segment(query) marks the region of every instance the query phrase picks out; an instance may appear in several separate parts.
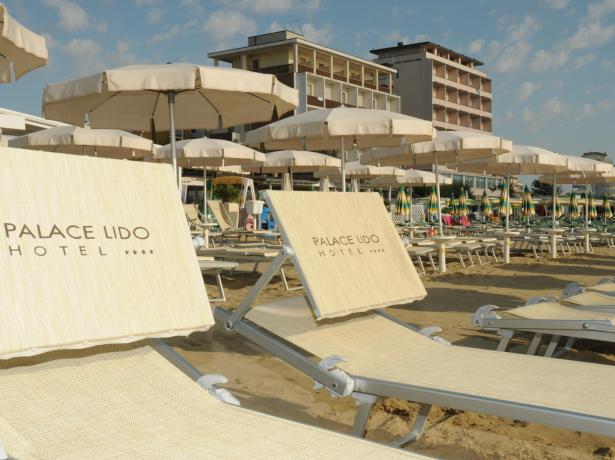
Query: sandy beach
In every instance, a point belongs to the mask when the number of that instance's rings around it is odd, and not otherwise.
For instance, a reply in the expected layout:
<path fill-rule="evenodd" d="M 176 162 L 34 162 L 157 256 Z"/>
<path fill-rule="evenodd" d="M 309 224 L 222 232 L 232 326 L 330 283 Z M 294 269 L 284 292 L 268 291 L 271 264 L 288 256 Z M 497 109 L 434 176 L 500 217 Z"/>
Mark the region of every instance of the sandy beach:
<path fill-rule="evenodd" d="M 491 304 L 506 308 L 522 305 L 528 297 L 544 294 L 558 295 L 569 282 L 578 281 L 591 284 L 603 277 L 612 275 L 615 264 L 615 250 L 597 247 L 592 255 L 573 255 L 545 261 L 537 261 L 529 257 L 512 257 L 510 265 L 494 264 L 462 269 L 458 263 L 452 262 L 446 275 L 431 275 L 424 281 L 429 296 L 421 302 L 388 309 L 391 313 L 414 325 L 422 327 L 436 325 L 443 329 L 442 336 L 456 345 L 489 349 L 495 349 L 497 336 L 481 332 L 470 326 L 470 316 L 480 305 Z M 211 331 L 171 340 L 172 345 L 202 372 L 224 374 L 229 380 L 227 388 L 240 399 L 244 407 L 348 434 L 356 411 L 352 398 L 334 399 L 325 391 L 314 391 L 311 379 L 236 334 L 229 334 L 217 325 Z M 407 449 L 431 456 L 449 459 L 496 459 L 503 458 L 552 459 L 615 458 L 615 444 L 612 439 L 491 416 L 442 408 L 438 408 L 431 413 L 425 435 Z M 394 399 L 381 400 L 370 415 L 367 439 L 386 442 L 407 433 L 419 405 Z M 615 346 L 581 340 L 575 350 L 561 358 L 587 361 L 615 366 Z M 257 279 L 257 274 L 246 272 L 224 277 L 228 300 L 225 306 L 235 308 Z M 279 278 L 275 278 L 258 300 L 301 294 L 301 292 L 286 292 Z M 527 342 L 521 337 L 513 342 L 512 351 L 524 353 Z M 208 291 L 216 293 L 213 279 L 206 279 Z M 296 284 L 297 276 L 291 269 L 289 278 Z"/>

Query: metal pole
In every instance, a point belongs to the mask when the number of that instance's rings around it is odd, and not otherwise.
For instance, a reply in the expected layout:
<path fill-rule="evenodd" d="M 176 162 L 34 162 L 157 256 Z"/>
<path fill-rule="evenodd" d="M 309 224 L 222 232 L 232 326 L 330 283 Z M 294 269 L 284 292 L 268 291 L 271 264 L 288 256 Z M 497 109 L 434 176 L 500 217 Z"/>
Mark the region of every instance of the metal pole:
<path fill-rule="evenodd" d="M 506 212 L 506 224 L 505 229 L 507 233 L 509 230 L 509 225 L 511 206 L 510 180 L 510 164 L 508 164 L 507 167 L 507 188 L 508 200 L 505 212 Z"/>
<path fill-rule="evenodd" d="M 170 90 L 167 94 L 168 101 L 169 119 L 169 128 L 170 140 L 172 156 L 172 164 L 174 173 L 176 177 L 177 186 L 180 187 L 180 179 L 177 164 L 176 142 L 175 135 L 175 111 L 174 113 L 175 96 L 176 92 Z"/>
<path fill-rule="evenodd" d="M 551 247 L 551 254 L 552 258 L 557 258 L 557 250 L 556 243 L 557 245 L 556 224 L 556 219 L 557 185 L 557 179 L 556 181 L 557 174 L 554 174 L 553 187 L 553 192 L 552 215 L 552 224 Z"/>
<path fill-rule="evenodd" d="M 344 143 L 344 139 L 343 135 L 340 139 L 340 146 L 341 152 L 340 150 L 341 164 L 341 174 L 342 192 L 346 192 L 346 184 L 345 179 L 346 181 L 345 166 L 345 156 Z"/>
<path fill-rule="evenodd" d="M 438 216 L 439 235 L 443 237 L 443 230 L 441 210 L 440 191 L 440 186 L 438 166 L 437 153 L 434 150 L 433 154 L 436 185 Z"/>
<path fill-rule="evenodd" d="M 588 196 L 590 187 L 588 182 L 586 183 L 585 190 L 585 230 L 586 228 L 585 237 L 585 252 L 590 254 L 591 248 L 589 230 L 589 223 L 588 212 L 589 208 L 588 203 Z"/>

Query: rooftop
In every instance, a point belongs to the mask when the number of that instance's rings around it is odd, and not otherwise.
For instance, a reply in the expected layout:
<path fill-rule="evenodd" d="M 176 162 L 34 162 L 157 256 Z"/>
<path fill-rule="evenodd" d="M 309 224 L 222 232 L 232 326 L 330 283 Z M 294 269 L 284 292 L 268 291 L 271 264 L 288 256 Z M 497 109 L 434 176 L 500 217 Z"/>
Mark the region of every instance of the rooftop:
<path fill-rule="evenodd" d="M 475 66 L 482 66 L 484 63 L 476 59 L 457 52 L 435 43 L 426 41 L 427 42 L 421 42 L 406 44 L 402 42 L 398 42 L 396 46 L 374 49 L 370 50 L 370 53 L 374 54 L 380 57 L 381 54 L 389 54 L 392 52 L 402 51 L 405 53 L 430 51 L 436 49 L 450 55 L 452 59 L 460 58 L 464 64 L 471 63 Z"/>
<path fill-rule="evenodd" d="M 259 50 L 282 45 L 298 44 L 304 46 L 311 47 L 326 53 L 330 53 L 346 59 L 355 61 L 371 67 L 376 67 L 381 70 L 385 70 L 390 73 L 396 73 L 396 70 L 386 66 L 328 47 L 306 40 L 302 34 L 287 30 L 274 32 L 248 37 L 248 46 L 213 52 L 206 54 L 211 59 L 217 59 L 222 60 L 229 59 L 235 56 Z"/>

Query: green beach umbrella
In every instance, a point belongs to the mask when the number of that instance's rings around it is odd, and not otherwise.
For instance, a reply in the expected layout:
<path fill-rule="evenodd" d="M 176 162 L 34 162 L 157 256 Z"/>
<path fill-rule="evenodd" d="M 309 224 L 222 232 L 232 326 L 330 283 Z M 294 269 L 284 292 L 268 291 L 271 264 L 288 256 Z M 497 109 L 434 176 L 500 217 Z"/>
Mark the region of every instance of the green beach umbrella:
<path fill-rule="evenodd" d="M 521 212 L 524 217 L 530 217 L 535 215 L 535 208 L 532 199 L 531 193 L 529 189 L 526 184 L 526 186 L 524 186 L 524 190 L 522 198 L 521 208 Z"/>
<path fill-rule="evenodd" d="M 400 187 L 397 197 L 396 208 L 396 213 L 405 217 L 409 216 L 409 205 L 406 193 L 404 187 Z"/>
<path fill-rule="evenodd" d="M 454 194 L 452 194 L 450 199 L 449 200 L 448 206 L 450 209 L 449 213 L 454 216 L 458 215 L 457 201 L 456 200 L 454 196 Z"/>
<path fill-rule="evenodd" d="M 510 205 L 509 197 L 508 192 L 508 187 L 506 181 L 503 181 L 500 187 L 500 215 L 503 216 L 509 215 L 512 213 Z"/>
<path fill-rule="evenodd" d="M 591 192 L 588 195 L 588 216 L 590 219 L 594 219 L 597 217 L 597 213 L 595 201 Z"/>
<path fill-rule="evenodd" d="M 570 219 L 575 219 L 580 217 L 580 211 L 578 203 L 576 196 L 576 194 L 571 192 L 570 195 L 570 200 L 569 204 L 568 213 Z"/>
<path fill-rule="evenodd" d="M 605 219 L 611 219 L 613 216 L 612 208 L 609 200 L 607 195 L 604 195 L 603 200 L 603 215 Z"/>
<path fill-rule="evenodd" d="M 554 196 L 555 202 L 555 217 L 557 218 L 561 217 L 564 213 L 558 196 L 556 195 Z"/>
<path fill-rule="evenodd" d="M 427 213 L 430 218 L 434 216 L 438 217 L 438 212 L 439 204 L 437 199 L 437 195 L 434 187 L 432 187 L 431 193 L 429 199 L 427 211 Z"/>
<path fill-rule="evenodd" d="M 487 194 L 486 189 L 485 189 L 482 196 L 481 203 L 481 212 L 483 216 L 488 217 L 492 215 L 492 208 Z"/>
<path fill-rule="evenodd" d="M 462 186 L 458 202 L 458 215 L 461 216 L 466 216 L 469 214 L 469 210 L 468 205 L 466 201 L 465 192 L 463 188 Z"/>

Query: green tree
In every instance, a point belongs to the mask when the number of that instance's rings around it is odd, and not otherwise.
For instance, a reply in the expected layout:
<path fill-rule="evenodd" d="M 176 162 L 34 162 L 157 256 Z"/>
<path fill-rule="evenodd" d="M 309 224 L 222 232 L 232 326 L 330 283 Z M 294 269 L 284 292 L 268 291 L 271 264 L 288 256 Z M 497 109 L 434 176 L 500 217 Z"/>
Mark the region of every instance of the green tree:
<path fill-rule="evenodd" d="M 537 179 L 532 182 L 531 187 L 532 194 L 538 196 L 553 196 L 553 188 L 552 184 L 541 182 Z M 563 190 L 561 186 L 557 186 L 557 193 L 559 197 Z"/>
<path fill-rule="evenodd" d="M 224 202 L 239 202 L 240 196 L 240 190 L 236 186 L 229 184 L 220 184 L 214 186 L 213 191 L 213 195 L 215 199 L 218 199 Z"/>

